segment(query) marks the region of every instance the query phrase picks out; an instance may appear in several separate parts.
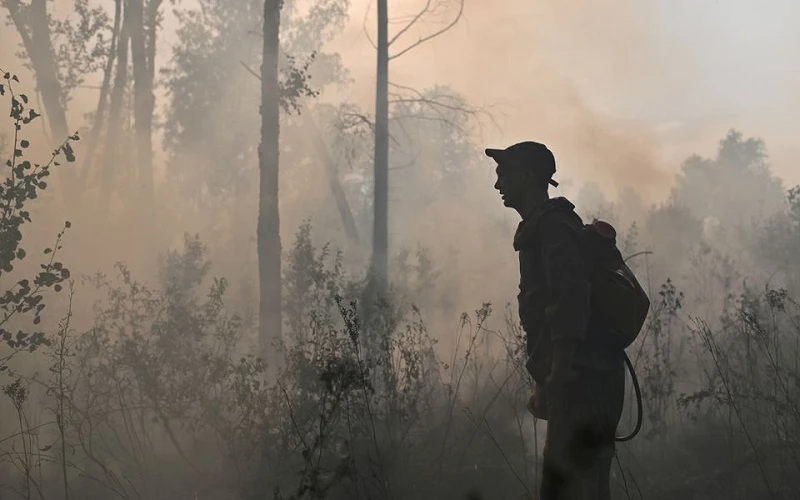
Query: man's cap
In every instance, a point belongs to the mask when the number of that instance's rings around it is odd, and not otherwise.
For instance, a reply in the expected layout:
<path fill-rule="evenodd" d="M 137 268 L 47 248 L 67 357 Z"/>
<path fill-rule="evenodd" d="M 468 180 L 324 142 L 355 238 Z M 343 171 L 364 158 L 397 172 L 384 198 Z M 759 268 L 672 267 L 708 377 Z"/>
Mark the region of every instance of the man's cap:
<path fill-rule="evenodd" d="M 499 164 L 511 163 L 524 168 L 529 168 L 538 175 L 545 175 L 550 185 L 557 187 L 558 183 L 551 178 L 556 172 L 555 159 L 553 153 L 543 144 L 531 141 L 526 141 L 512 145 L 505 149 L 486 149 L 485 154 L 493 159 Z"/>

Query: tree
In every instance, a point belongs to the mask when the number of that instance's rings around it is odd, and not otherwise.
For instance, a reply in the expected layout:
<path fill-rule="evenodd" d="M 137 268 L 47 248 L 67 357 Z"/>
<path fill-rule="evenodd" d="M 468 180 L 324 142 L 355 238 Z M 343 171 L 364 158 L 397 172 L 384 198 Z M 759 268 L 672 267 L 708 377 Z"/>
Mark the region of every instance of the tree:
<path fill-rule="evenodd" d="M 153 87 L 155 70 L 155 49 L 158 13 L 162 0 L 126 0 L 130 16 L 130 38 L 134 80 L 134 109 L 138 171 L 136 176 L 140 183 L 142 195 L 150 202 L 153 198 L 153 177 L 152 134 L 154 103 Z"/>
<path fill-rule="evenodd" d="M 468 171 L 478 165 L 481 157 L 476 154 L 479 149 L 472 141 L 472 127 L 482 125 L 482 116 L 494 122 L 494 117 L 487 110 L 470 105 L 466 99 L 447 86 L 437 85 L 422 91 L 389 82 L 389 171 L 392 177 L 393 202 L 402 203 L 405 217 L 396 219 L 391 225 L 392 231 L 403 231 L 402 225 L 416 225 L 417 218 L 413 214 L 423 217 L 428 206 L 445 191 L 456 192 L 466 179 Z M 364 229 L 374 223 L 374 185 L 371 181 L 375 163 L 373 154 L 375 121 L 353 103 L 343 103 L 335 111 L 335 119 L 331 121 L 336 132 L 332 144 L 335 155 L 344 158 L 353 170 L 348 184 L 349 196 L 353 203 L 354 217 Z M 394 191 L 402 192 L 406 184 L 412 188 L 401 195 Z"/>
<path fill-rule="evenodd" d="M 768 270 L 769 287 L 783 286 L 789 291 L 790 297 L 800 293 L 800 262 L 797 258 L 797 250 L 800 246 L 800 186 L 795 186 L 788 191 L 786 198 L 788 210 L 773 215 L 755 227 L 755 236 L 750 243 L 750 249 L 758 260 L 761 268 Z"/>
<path fill-rule="evenodd" d="M 358 245 L 359 241 L 358 231 L 353 213 L 337 171 L 337 164 L 330 152 L 314 115 L 307 107 L 301 114 L 302 127 L 305 135 L 309 137 L 313 149 L 321 158 L 330 189 L 334 199 L 347 239 L 353 244 Z"/>
<path fill-rule="evenodd" d="M 281 360 L 282 340 L 281 250 L 278 190 L 279 168 L 280 101 L 278 59 L 280 48 L 280 17 L 282 0 L 264 0 L 263 51 L 261 71 L 261 142 L 259 148 L 259 169 L 260 173 L 257 236 L 257 248 L 259 267 L 259 336 L 262 351 L 266 359 Z M 271 373 L 276 373 L 274 365 Z"/>
<path fill-rule="evenodd" d="M 93 123 L 91 129 L 89 136 L 89 145 L 83 169 L 83 179 L 84 183 L 86 175 L 92 170 L 91 165 L 92 165 L 99 141 L 100 134 L 104 127 L 106 116 L 106 110 L 109 100 L 114 63 L 118 59 L 118 45 L 127 47 L 127 41 L 122 39 L 121 35 L 122 11 L 123 4 L 122 0 L 115 0 L 115 10 L 110 44 L 105 64 L 103 68 L 103 78 Z"/>
<path fill-rule="evenodd" d="M 762 140 L 755 138 L 744 139 L 740 132 L 732 130 L 720 142 L 716 158 L 711 159 L 693 155 L 685 161 L 671 194 L 673 200 L 686 206 L 698 217 L 702 219 L 711 217 L 717 219 L 723 227 L 748 225 L 753 219 L 769 216 L 784 204 L 784 191 L 781 181 L 772 175 L 765 146 Z"/>
<path fill-rule="evenodd" d="M 172 60 L 164 71 L 170 113 L 165 117 L 164 140 L 170 156 L 168 174 L 171 189 L 181 194 L 181 203 L 195 212 L 221 208 L 230 210 L 230 204 L 252 193 L 253 177 L 256 173 L 259 116 L 251 111 L 260 98 L 260 82 L 249 74 L 244 66 L 257 68 L 261 60 L 259 39 L 252 33 L 259 31 L 264 8 L 263 1 L 221 2 L 217 0 L 201 0 L 199 9 L 175 11 L 178 21 L 177 42 L 172 48 Z"/>
<path fill-rule="evenodd" d="M 103 75 L 97 105 L 93 113 L 88 147 L 81 170 L 65 169 L 64 198 L 70 207 L 79 208 L 77 201 L 85 198 L 86 185 L 99 162 L 100 199 L 94 205 L 99 213 L 108 213 L 108 203 L 115 188 L 123 182 L 140 186 L 132 192 L 135 197 L 152 198 L 154 189 L 152 144 L 153 118 L 155 106 L 154 87 L 156 44 L 160 10 L 163 0 L 115 0 L 113 24 L 103 7 L 89 7 L 89 0 L 73 0 L 73 11 L 65 20 L 56 19 L 47 9 L 47 0 L 2 0 L 22 40 L 24 53 L 37 80 L 51 132 L 57 137 L 64 136 L 67 130 L 67 105 L 74 89 L 83 84 L 87 77 L 101 71 Z M 132 106 L 135 121 L 134 132 L 135 155 L 124 153 L 124 114 L 129 81 L 129 62 L 132 63 L 134 84 Z M 104 145 L 103 154 L 99 155 L 101 141 Z"/>
<path fill-rule="evenodd" d="M 402 56 L 421 44 L 446 32 L 457 23 L 463 12 L 464 0 L 457 0 L 458 8 L 456 17 L 440 29 L 431 34 L 421 37 L 416 41 L 392 54 L 389 49 L 407 32 L 432 15 L 440 15 L 447 10 L 448 1 L 428 0 L 423 8 L 390 39 L 388 29 L 390 23 L 387 0 L 377 0 L 377 44 L 373 44 L 377 53 L 374 147 L 374 206 L 373 243 L 371 265 L 371 282 L 380 294 L 388 284 L 388 276 L 389 172 L 389 62 Z"/>
<path fill-rule="evenodd" d="M 465 187 L 470 170 L 479 166 L 480 158 L 476 153 L 479 148 L 473 143 L 470 131 L 474 116 L 482 112 L 468 104 L 466 99 L 448 86 L 439 85 L 419 91 L 390 84 L 390 154 L 393 160 L 390 165 L 394 201 L 403 204 L 404 220 L 395 219 L 391 226 L 393 231 L 401 231 L 402 225 L 416 225 L 433 203 L 443 198 L 454 196 Z"/>
<path fill-rule="evenodd" d="M 165 117 L 165 144 L 170 154 L 169 182 L 189 200 L 192 210 L 199 212 L 207 210 L 236 210 L 235 202 L 254 195 L 259 135 L 259 117 L 251 112 L 258 104 L 260 97 L 260 76 L 257 70 L 261 63 L 261 29 L 263 10 L 263 0 L 244 0 L 237 2 L 218 0 L 199 0 L 200 8 L 176 11 L 179 25 L 170 65 L 164 71 L 171 113 Z M 299 81 L 312 74 L 316 91 L 342 81 L 344 72 L 338 54 L 326 54 L 321 49 L 324 42 L 330 40 L 344 27 L 347 0 L 327 0 L 315 3 L 308 11 L 298 12 L 293 1 L 285 1 L 281 13 L 281 52 L 279 63 L 281 74 L 281 105 L 284 112 L 300 110 L 301 120 L 304 112 L 294 106 L 309 93 L 299 87 Z M 297 151 L 308 150 L 307 146 L 291 142 L 288 147 Z"/>
<path fill-rule="evenodd" d="M 85 77 L 103 68 L 103 57 L 110 54 L 106 33 L 110 30 L 109 19 L 102 7 L 89 8 L 87 0 L 74 0 L 73 9 L 74 19 L 58 20 L 48 11 L 48 0 L 31 0 L 27 3 L 21 0 L 0 0 L 21 38 L 23 51 L 20 55 L 27 60 L 35 78 L 51 134 L 56 142 L 68 135 L 67 105 L 73 90 L 84 82 Z M 77 207 L 83 191 L 77 171 L 72 168 L 63 169 L 64 179 L 63 185 L 65 202 L 71 207 Z"/>
<path fill-rule="evenodd" d="M 51 38 L 51 27 L 46 0 L 31 0 L 28 5 L 20 0 L 3 0 L 3 5 L 7 10 L 22 40 L 23 46 L 35 75 L 42 98 L 45 115 L 49 122 L 51 133 L 56 137 L 65 137 L 68 133 L 66 110 L 63 100 L 64 92 L 61 79 L 58 73 L 58 67 L 55 50 Z"/>
<path fill-rule="evenodd" d="M 0 83 L 0 96 L 9 96 L 14 132 L 10 157 L 5 163 L 7 170 L 0 185 L 0 277 L 7 277 L 14 269 L 17 263 L 25 259 L 28 254 L 22 245 L 24 224 L 31 222 L 30 204 L 47 185 L 47 178 L 51 172 L 51 167 L 59 167 L 58 159 L 63 156 L 70 162 L 75 161 L 71 142 L 79 139 L 77 134 L 64 139 L 46 164 L 37 164 L 26 159 L 30 142 L 25 138 L 26 126 L 41 115 L 27 106 L 29 99 L 26 94 L 15 94 L 14 84 L 19 81 L 17 77 L 0 69 L 4 83 Z M 55 246 L 44 250 L 44 263 L 40 265 L 40 271 L 32 279 L 26 278 L 20 279 L 0 294 L 0 341 L 9 349 L 0 351 L 0 371 L 6 371 L 8 360 L 21 351 L 33 351 L 39 346 L 48 342 L 43 331 L 26 331 L 21 328 L 21 317 L 31 318 L 34 328 L 41 323 L 41 314 L 45 307 L 45 293 L 51 290 L 59 292 L 64 281 L 70 278 L 70 271 L 56 259 L 64 232 L 71 224 L 66 221 L 65 228 L 57 236 Z M 16 332 L 11 331 L 13 326 L 17 326 Z"/>
<path fill-rule="evenodd" d="M 194 210 L 237 209 L 240 200 L 253 194 L 254 165 L 258 165 L 258 222 L 256 239 L 260 296 L 259 306 L 261 351 L 270 360 L 280 360 L 274 349 L 281 350 L 281 255 L 279 201 L 279 167 L 281 156 L 280 112 L 291 115 L 304 109 L 301 99 L 317 95 L 306 83 L 312 62 L 325 64 L 325 70 L 314 75 L 317 88 L 337 80 L 341 71 L 337 56 L 320 55 L 319 46 L 340 28 L 345 18 L 346 0 L 330 0 L 316 3 L 300 17 L 294 10 L 294 3 L 251 0 L 236 2 L 200 0 L 200 9 L 179 11 L 179 42 L 174 48 L 172 64 L 165 72 L 173 112 L 167 117 L 165 138 L 172 157 L 171 178 L 191 201 Z M 259 55 L 253 50 L 258 20 L 264 29 Z M 260 99 L 261 105 L 260 138 L 252 133 L 259 128 L 251 111 Z M 252 69 L 260 63 L 261 72 Z"/>
<path fill-rule="evenodd" d="M 99 210 L 107 210 L 115 183 L 122 177 L 121 173 L 124 155 L 121 140 L 123 136 L 123 116 L 124 100 L 129 81 L 128 72 L 129 66 L 128 61 L 131 19 L 127 12 L 127 2 L 116 0 L 115 32 L 119 30 L 114 39 L 117 43 L 109 57 L 105 83 L 111 84 L 111 72 L 116 61 L 116 70 L 114 74 L 113 89 L 104 91 L 110 93 L 108 114 L 104 145 L 103 160 L 103 166 L 100 177 L 101 197 L 99 204 Z M 104 116 L 101 112 L 101 108 L 98 104 L 98 112 L 95 118 L 95 126 L 92 133 L 90 147 L 94 147 L 98 142 Z M 94 151 L 90 151 L 86 161 L 92 162 L 94 158 Z M 90 168 L 87 164 L 86 171 Z"/>
<path fill-rule="evenodd" d="M 389 129 L 388 81 L 389 77 L 388 0 L 378 0 L 377 7 L 377 69 L 376 74 L 374 150 L 374 203 L 371 275 L 378 290 L 388 285 L 388 221 Z"/>

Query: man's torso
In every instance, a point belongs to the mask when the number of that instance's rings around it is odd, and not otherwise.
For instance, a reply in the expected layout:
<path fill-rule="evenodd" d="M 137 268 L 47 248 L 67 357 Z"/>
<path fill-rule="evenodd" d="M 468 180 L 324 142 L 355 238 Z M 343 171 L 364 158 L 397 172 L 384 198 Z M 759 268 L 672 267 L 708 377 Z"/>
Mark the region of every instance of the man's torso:
<path fill-rule="evenodd" d="M 553 292 L 547 281 L 546 270 L 542 258 L 544 246 L 562 247 L 566 245 L 582 245 L 580 236 L 584 223 L 574 211 L 574 205 L 564 198 L 556 198 L 549 201 L 520 223 L 514 241 L 514 247 L 519 252 L 520 268 L 520 281 L 518 299 L 520 320 L 527 336 L 528 368 L 535 380 L 541 384 L 549 373 L 553 345 L 548 323 L 548 308 L 554 306 Z M 621 363 L 621 353 L 610 353 L 599 344 L 603 329 L 589 314 L 586 339 L 579 343 L 573 362 L 577 369 L 610 369 Z M 577 268 L 572 279 L 589 281 L 590 270 Z M 551 229 L 560 225 L 570 227 L 569 231 Z M 563 241 L 566 237 L 572 241 Z M 547 218 L 547 223 L 542 223 Z"/>

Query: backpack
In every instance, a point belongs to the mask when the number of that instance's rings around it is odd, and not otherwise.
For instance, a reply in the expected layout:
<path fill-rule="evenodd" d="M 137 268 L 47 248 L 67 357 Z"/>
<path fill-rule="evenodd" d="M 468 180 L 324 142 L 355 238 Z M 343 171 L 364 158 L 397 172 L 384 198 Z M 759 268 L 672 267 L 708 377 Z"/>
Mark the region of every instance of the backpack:
<path fill-rule="evenodd" d="M 609 223 L 595 219 L 592 223 L 584 225 L 581 236 L 586 257 L 590 262 L 591 304 L 593 311 L 604 325 L 605 335 L 601 342 L 614 349 L 622 351 L 625 363 L 630 373 L 637 403 L 637 419 L 633 430 L 625 436 L 615 436 L 615 442 L 626 442 L 637 436 L 643 424 L 643 409 L 641 391 L 634 367 L 624 350 L 634 342 L 643 327 L 650 305 L 650 300 L 616 246 L 616 231 Z"/>
<path fill-rule="evenodd" d="M 607 329 L 607 334 L 602 343 L 616 350 L 623 350 L 632 344 L 642 330 L 650 305 L 649 298 L 631 270 L 627 265 L 616 245 L 616 230 L 606 222 L 595 219 L 592 223 L 584 225 L 581 236 L 591 269 L 590 282 L 592 287 L 591 298 L 592 311 Z"/>
<path fill-rule="evenodd" d="M 622 437 L 615 437 L 615 441 L 624 442 L 633 439 L 641 429 L 643 421 L 643 411 L 641 391 L 634 367 L 624 350 L 633 343 L 641 331 L 650 307 L 650 300 L 622 256 L 616 245 L 616 231 L 609 223 L 595 219 L 591 224 L 585 224 L 574 211 L 574 205 L 564 198 L 552 199 L 543 212 L 558 210 L 573 214 L 574 229 L 579 232 L 580 247 L 590 267 L 591 301 L 592 312 L 604 327 L 603 339 L 596 339 L 601 344 L 621 352 L 630 374 L 637 402 L 637 419 L 634 429 L 628 434 Z M 515 240 L 515 248 L 519 247 Z"/>

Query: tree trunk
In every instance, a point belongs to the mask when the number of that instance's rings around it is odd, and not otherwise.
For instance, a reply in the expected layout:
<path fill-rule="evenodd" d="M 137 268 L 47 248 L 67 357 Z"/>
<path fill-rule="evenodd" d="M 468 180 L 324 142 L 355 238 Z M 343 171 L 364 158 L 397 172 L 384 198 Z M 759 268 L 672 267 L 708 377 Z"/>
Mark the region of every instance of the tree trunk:
<path fill-rule="evenodd" d="M 270 374 L 274 376 L 283 360 L 281 285 L 281 250 L 278 194 L 279 166 L 279 114 L 280 106 L 278 62 L 281 0 L 264 0 L 263 55 L 261 74 L 262 103 L 261 108 L 261 143 L 259 149 L 259 163 L 260 181 L 257 235 L 257 246 L 259 269 L 260 302 L 259 307 L 259 339 L 261 352 L 270 365 Z"/>
<path fill-rule="evenodd" d="M 332 157 L 313 115 L 306 105 L 300 114 L 307 134 L 311 137 L 315 148 L 322 156 L 322 160 L 325 171 L 332 194 L 341 217 L 344 230 L 349 243 L 357 247 L 359 240 L 358 233 L 353 214 L 338 175 L 336 163 Z"/>
<path fill-rule="evenodd" d="M 108 57 L 104 71 L 102 84 L 92 128 L 90 133 L 88 150 L 82 164 L 84 164 L 81 176 L 82 184 L 87 179 L 91 172 L 100 138 L 100 134 L 104 127 L 106 115 L 106 110 L 111 84 L 111 79 L 113 72 L 113 66 L 116 58 L 117 46 L 120 36 L 120 31 L 122 15 L 122 0 L 115 0 L 115 10 L 111 43 Z"/>
<path fill-rule="evenodd" d="M 128 4 L 130 19 L 130 35 L 134 82 L 134 112 L 138 175 L 139 186 L 141 195 L 145 200 L 152 201 L 153 197 L 153 172 L 152 127 L 154 103 L 153 86 L 153 80 L 149 68 L 147 47 L 145 33 L 144 0 L 129 0 Z"/>
<path fill-rule="evenodd" d="M 54 51 L 50 35 L 47 8 L 47 0 L 32 0 L 30 5 L 24 5 L 18 0 L 3 0 L 3 4 L 6 8 L 21 38 L 26 52 L 33 68 L 44 109 L 44 114 L 50 126 L 53 141 L 59 145 L 66 140 L 69 134 L 66 112 L 63 102 L 62 89 L 58 75 Z M 81 198 L 76 169 L 71 165 L 65 165 L 57 171 L 63 175 L 64 201 L 68 208 L 73 209 Z"/>
<path fill-rule="evenodd" d="M 5 0 L 5 5 L 21 37 L 35 74 L 38 86 L 41 91 L 45 114 L 48 120 L 55 141 L 61 142 L 67 138 L 68 130 L 66 112 L 62 102 L 62 90 L 56 68 L 54 51 L 50 37 L 46 0 L 33 0 L 29 6 L 25 6 L 17 0 Z"/>
<path fill-rule="evenodd" d="M 109 103 L 108 126 L 104 148 L 105 148 L 103 161 L 101 167 L 101 192 L 98 210 L 107 211 L 110 198 L 121 169 L 120 140 L 123 128 L 122 113 L 125 93 L 128 82 L 128 54 L 130 35 L 130 19 L 128 5 L 129 1 L 125 1 L 122 25 L 120 31 L 116 57 L 117 61 L 114 79 L 114 84 Z"/>
<path fill-rule="evenodd" d="M 146 96 L 144 118 L 146 120 L 144 136 L 142 145 L 148 152 L 148 161 L 141 172 L 142 180 L 145 191 L 150 198 L 155 198 L 152 137 L 155 106 L 154 84 L 155 80 L 155 63 L 159 9 L 163 0 L 148 0 L 145 18 L 145 31 L 146 67 L 147 71 L 146 78 Z"/>
<path fill-rule="evenodd" d="M 389 144 L 388 121 L 389 108 L 388 103 L 388 11 L 387 0 L 377 0 L 378 26 L 377 49 L 377 71 L 375 125 L 374 166 L 374 216 L 371 273 L 374 290 L 379 292 L 388 286 L 388 204 Z"/>

